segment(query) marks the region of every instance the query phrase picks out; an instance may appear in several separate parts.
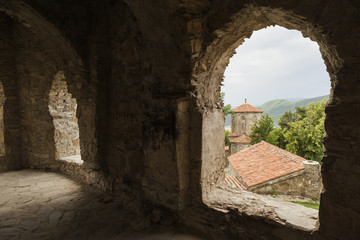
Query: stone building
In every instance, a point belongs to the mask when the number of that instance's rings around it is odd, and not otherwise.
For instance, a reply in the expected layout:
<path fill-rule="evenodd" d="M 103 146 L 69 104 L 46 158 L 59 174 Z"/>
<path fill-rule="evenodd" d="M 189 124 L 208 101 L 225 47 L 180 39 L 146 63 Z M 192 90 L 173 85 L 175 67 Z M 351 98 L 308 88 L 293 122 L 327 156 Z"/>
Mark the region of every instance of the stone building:
<path fill-rule="evenodd" d="M 229 150 L 230 154 L 231 155 L 244 149 L 250 146 L 251 141 L 250 137 L 243 135 L 244 136 L 239 136 L 230 140 L 230 146 Z"/>
<path fill-rule="evenodd" d="M 259 109 L 254 107 L 246 102 L 245 98 L 245 103 L 232 110 L 231 115 L 231 133 L 229 136 L 229 148 L 225 149 L 225 153 L 226 157 L 235 153 L 241 150 L 250 146 L 251 138 L 250 140 L 251 128 L 256 122 L 261 119 L 263 111 Z"/>
<path fill-rule="evenodd" d="M 254 107 L 246 102 L 246 100 L 245 99 L 245 103 L 232 110 L 231 115 L 231 132 L 237 136 L 250 136 L 252 127 L 255 123 L 256 122 L 261 119 L 263 111 L 259 109 Z"/>
<path fill-rule="evenodd" d="M 0 79 L 5 97 L 3 108 L 4 156 L 0 156 L 0 168 L 2 172 L 25 169 L 34 173 L 52 171 L 71 176 L 91 188 L 97 188 L 109 193 L 103 202 L 111 201 L 142 216 L 145 222 L 168 229 L 180 226 L 187 231 L 193 229 L 206 235 L 206 239 L 358 239 L 360 235 L 360 113 L 360 84 L 359 80 L 360 62 L 360 45 L 359 36 L 360 6 L 357 0 L 279 0 L 275 1 L 239 0 L 156 0 L 152 1 L 134 0 L 86 0 L 82 1 L 44 0 L 0 0 Z M 324 189 L 321 195 L 318 221 L 303 214 L 305 210 L 280 211 L 278 205 L 301 207 L 290 203 L 274 203 L 245 191 L 239 191 L 236 195 L 221 185 L 220 180 L 224 178 L 224 120 L 220 92 L 224 71 L 237 47 L 255 31 L 272 25 L 277 25 L 296 30 L 317 43 L 331 80 L 331 93 L 326 109 L 323 163 L 321 167 Z M 49 110 L 49 95 L 53 80 L 59 72 L 63 72 L 68 91 L 76 102 L 76 115 L 80 138 L 73 136 L 75 154 L 80 150 L 82 165 L 57 160 L 56 130 L 54 119 Z M 0 238 L 11 239 L 13 230 L 33 229 L 30 235 L 22 235 L 21 239 L 41 239 L 36 226 L 47 228 L 42 239 L 51 239 L 52 233 L 63 229 L 48 220 L 36 222 L 41 211 L 36 211 L 30 221 L 39 225 L 28 224 L 20 228 L 16 222 L 26 213 L 20 210 L 7 222 L 0 220 Z M 9 189 L 1 185 L 1 217 L 14 213 L 8 205 L 12 201 L 6 199 Z M 79 213 L 69 221 L 80 226 L 88 214 L 79 207 Z M 77 232 L 69 228 L 60 239 L 86 239 L 80 235 L 69 237 Z M 28 184 L 22 179 L 26 176 L 20 171 L 12 183 L 20 187 Z M 105 224 L 93 215 L 94 231 Z M 65 197 L 55 205 L 65 202 L 64 208 L 73 203 Z M 304 219 L 313 225 L 305 227 L 296 219 Z M 66 215 L 56 218 L 56 224 L 62 224 Z M 103 230 L 102 239 L 111 237 Z M 128 224 L 115 229 L 129 229 Z M 32 205 L 39 210 L 44 204 Z"/>
<path fill-rule="evenodd" d="M 230 164 L 230 175 L 234 176 L 240 183 L 236 186 L 240 188 L 258 193 L 265 193 L 274 192 L 281 194 L 311 197 L 319 198 L 322 188 L 320 169 L 320 163 L 313 161 L 309 161 L 301 157 L 286 151 L 264 141 L 261 142 L 234 154 L 228 157 Z"/>

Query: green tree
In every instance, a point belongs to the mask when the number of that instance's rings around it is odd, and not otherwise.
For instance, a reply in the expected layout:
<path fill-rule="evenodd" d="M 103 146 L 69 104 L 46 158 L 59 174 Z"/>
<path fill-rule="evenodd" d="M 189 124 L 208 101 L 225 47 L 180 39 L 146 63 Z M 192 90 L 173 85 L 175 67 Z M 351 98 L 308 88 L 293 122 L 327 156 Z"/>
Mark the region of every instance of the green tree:
<path fill-rule="evenodd" d="M 273 131 L 270 132 L 268 138 L 268 142 L 283 149 L 286 149 L 287 141 L 285 137 L 286 130 L 279 128 L 274 128 Z"/>
<path fill-rule="evenodd" d="M 223 107 L 225 117 L 229 114 L 231 113 L 231 105 L 229 104 L 225 105 Z M 223 92 L 220 93 L 222 102 L 224 104 L 225 93 Z"/>
<path fill-rule="evenodd" d="M 286 111 L 280 118 L 278 121 L 279 125 L 281 128 L 282 129 L 288 129 L 290 128 L 290 124 L 293 122 L 301 120 L 306 117 L 306 107 L 296 107 L 296 108 L 295 112 L 291 112 L 290 110 Z"/>
<path fill-rule="evenodd" d="M 323 146 L 324 124 L 324 112 L 326 100 L 321 101 L 316 104 L 310 103 L 306 109 L 304 118 L 298 121 L 295 121 L 289 124 L 289 129 L 286 130 L 285 134 L 285 138 L 287 143 L 286 150 L 305 158 L 309 160 L 321 161 L 323 154 Z"/>
<path fill-rule="evenodd" d="M 229 139 L 229 135 L 232 133 L 228 130 L 225 130 L 225 146 L 229 146 L 230 143 Z"/>
<path fill-rule="evenodd" d="M 273 134 L 269 134 L 274 130 L 274 122 L 272 117 L 267 114 L 266 114 L 262 116 L 263 117 L 252 126 L 252 130 L 250 136 L 251 140 L 251 144 L 254 144 L 262 141 L 262 140 L 270 143 L 273 144 L 275 140 L 275 136 Z"/>

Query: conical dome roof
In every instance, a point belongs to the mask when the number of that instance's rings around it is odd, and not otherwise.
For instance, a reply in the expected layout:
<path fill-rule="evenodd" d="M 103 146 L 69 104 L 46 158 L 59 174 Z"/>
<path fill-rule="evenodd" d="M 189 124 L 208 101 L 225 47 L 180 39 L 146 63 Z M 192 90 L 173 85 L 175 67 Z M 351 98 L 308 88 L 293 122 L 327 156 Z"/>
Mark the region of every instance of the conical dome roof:
<path fill-rule="evenodd" d="M 234 112 L 247 112 L 262 113 L 263 111 L 257 108 L 252 106 L 252 105 L 245 103 L 232 110 Z"/>

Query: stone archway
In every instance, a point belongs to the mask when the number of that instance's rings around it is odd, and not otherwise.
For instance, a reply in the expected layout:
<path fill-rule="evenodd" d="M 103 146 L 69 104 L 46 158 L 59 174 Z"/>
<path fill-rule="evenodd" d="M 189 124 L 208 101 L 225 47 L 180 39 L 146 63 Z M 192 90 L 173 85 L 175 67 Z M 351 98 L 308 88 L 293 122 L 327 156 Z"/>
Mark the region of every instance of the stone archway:
<path fill-rule="evenodd" d="M 220 88 L 224 71 L 229 62 L 230 57 L 234 54 L 234 50 L 245 40 L 243 39 L 250 37 L 253 31 L 261 29 L 271 25 L 279 25 L 288 29 L 295 29 L 301 31 L 304 37 L 308 37 L 312 40 L 318 43 L 323 58 L 332 82 L 332 88 L 330 96 L 329 105 L 334 104 L 334 88 L 338 80 L 337 73 L 343 68 L 343 61 L 339 56 L 337 50 L 327 35 L 323 33 L 323 28 L 306 20 L 306 17 L 296 14 L 292 11 L 279 8 L 265 7 L 249 4 L 244 7 L 229 17 L 229 21 L 224 23 L 219 29 L 219 23 L 215 24 L 217 28 L 212 29 L 207 42 L 200 39 L 193 39 L 191 42 L 193 46 L 193 58 L 195 62 L 192 81 L 196 90 L 194 94 L 196 99 L 196 106 L 202 119 L 201 183 L 202 191 L 202 199 L 204 203 L 210 206 L 213 204 L 218 207 L 219 203 L 217 196 L 221 195 L 221 192 L 213 193 L 216 183 L 218 183 L 224 178 L 223 171 L 225 165 L 223 147 L 223 141 L 224 137 L 222 128 L 224 120 L 220 98 Z M 196 19 L 190 24 L 198 26 L 201 30 L 203 26 L 200 19 Z M 255 206 L 255 212 L 262 208 L 258 206 Z M 254 214 L 261 216 L 258 212 Z M 214 22 L 217 17 L 213 17 Z M 220 17 L 219 21 L 224 21 Z"/>
<path fill-rule="evenodd" d="M 86 78 L 86 71 L 81 58 L 74 47 L 61 31 L 27 4 L 18 1 L 2 3 L 0 7 L 0 13 L 9 19 L 8 28 L 12 28 L 8 37 L 11 42 L 11 46 L 6 46 L 6 50 L 11 53 L 14 59 L 12 69 L 16 69 L 17 75 L 11 77 L 9 84 L 4 81 L 4 88 L 7 96 L 11 96 L 10 100 L 15 101 L 22 114 L 20 139 L 15 142 L 19 147 L 17 159 L 19 167 L 50 168 L 55 169 L 59 168 L 59 164 L 55 162 L 53 128 L 52 118 L 49 113 L 48 105 L 49 101 L 49 93 L 54 76 L 60 69 L 67 77 L 67 90 L 77 102 L 77 116 L 80 135 L 85 136 L 81 142 L 77 143 L 82 146 L 82 154 L 87 163 L 89 168 L 97 166 L 97 143 L 95 133 L 96 96 L 94 87 Z M 10 150 L 16 150 L 13 146 Z M 14 141 L 14 137 L 9 139 Z"/>

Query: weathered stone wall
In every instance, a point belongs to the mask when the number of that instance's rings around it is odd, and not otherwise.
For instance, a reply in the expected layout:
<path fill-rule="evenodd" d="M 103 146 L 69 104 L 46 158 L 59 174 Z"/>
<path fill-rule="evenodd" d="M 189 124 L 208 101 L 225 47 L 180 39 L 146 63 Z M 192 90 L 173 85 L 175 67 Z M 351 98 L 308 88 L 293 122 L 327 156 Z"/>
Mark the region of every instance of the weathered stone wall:
<path fill-rule="evenodd" d="M 54 128 L 48 106 L 49 103 L 48 92 L 57 69 L 51 63 L 53 59 L 51 55 L 47 52 L 45 36 L 32 34 L 31 30 L 16 23 L 13 30 L 16 37 L 15 41 L 17 52 L 16 51 L 17 82 L 19 89 L 19 102 L 21 109 L 22 131 L 22 158 L 24 166 L 37 168 L 48 167 L 52 168 L 56 166 L 55 157 Z"/>
<path fill-rule="evenodd" d="M 3 115 L 3 118 L 1 122 L 3 122 L 3 127 L 1 131 L 3 135 L 4 142 L 1 146 L 1 150 L 2 156 L 0 156 L 0 171 L 19 169 L 21 166 L 21 147 L 22 143 L 21 138 L 20 115 L 19 108 L 17 82 L 17 76 L 15 58 L 15 49 L 12 32 L 14 24 L 13 20 L 5 14 L 0 13 L 0 69 L 0 81 L 3 88 L 1 95 L 1 101 L 2 105 L 0 110 Z"/>
<path fill-rule="evenodd" d="M 35 10 L 15 1 L 0 0 L 0 9 L 10 15 L 16 26 L 12 26 L 1 20 L 0 33 L 5 36 L 7 46 L 3 45 L 0 60 L 8 68 L 0 69 L 1 79 L 13 79 L 8 85 L 3 82 L 5 92 L 4 119 L 6 152 L 19 153 L 24 167 L 55 168 L 55 150 L 53 122 L 48 110 L 48 95 L 53 78 L 58 71 L 64 71 L 69 91 L 77 101 L 82 160 L 86 161 L 79 171 L 66 166 L 61 168 L 72 173 L 81 172 L 92 179 L 88 183 L 110 186 L 104 188 L 115 192 L 128 207 L 140 208 L 146 202 L 144 212 L 151 212 L 155 205 L 174 210 L 186 222 L 224 239 L 310 239 L 356 239 L 359 234 L 360 210 L 359 152 L 360 147 L 359 128 L 359 90 L 358 74 L 360 54 L 358 37 L 359 7 L 357 1 L 297 1 L 293 0 L 267 1 L 204 0 L 192 1 L 100 1 L 60 1 L 26 0 Z M 218 212 L 204 205 L 224 167 L 223 122 L 220 89 L 223 73 L 235 49 L 254 31 L 273 24 L 300 30 L 305 35 L 318 42 L 332 82 L 332 92 L 326 111 L 325 155 L 322 170 L 325 190 L 322 195 L 319 216 L 320 229 L 311 235 L 268 219 L 246 213 L 247 207 L 240 208 L 243 214 Z M 15 108 L 21 108 L 22 139 L 16 138 L 18 120 Z M 16 65 L 12 64 L 8 56 L 15 56 Z M 5 106 L 13 101 L 14 108 Z M 189 102 L 183 106 L 179 100 Z M 20 101 L 14 101 L 18 93 Z M 188 132 L 188 138 L 180 134 Z M 15 137 L 8 141 L 10 135 Z"/>
<path fill-rule="evenodd" d="M 321 167 L 319 163 L 315 161 L 306 161 L 303 163 L 305 168 L 304 175 L 305 173 L 304 180 L 304 195 L 307 196 L 320 196 L 321 193 L 323 189 L 322 179 L 321 172 Z"/>
<path fill-rule="evenodd" d="M 270 181 L 266 183 L 255 186 L 250 188 L 251 191 L 264 194 L 274 191 L 279 194 L 292 195 L 309 197 L 310 198 L 314 197 L 319 198 L 322 190 L 322 181 L 320 171 L 320 164 L 316 162 L 305 161 L 304 164 L 305 169 L 303 171 L 295 173 Z"/>
<path fill-rule="evenodd" d="M 202 21 L 203 31 L 200 40 L 198 53 L 199 58 L 194 58 L 195 68 L 193 77 L 196 84 L 196 95 L 200 106 L 208 111 L 208 109 L 218 108 L 217 102 L 220 95 L 220 86 L 224 70 L 235 50 L 246 38 L 251 36 L 252 32 L 273 24 L 277 24 L 287 28 L 301 30 L 304 36 L 308 36 L 318 43 L 331 80 L 332 87 L 330 100 L 326 108 L 326 115 L 325 126 L 327 134 L 325 138 L 325 155 L 323 160 L 322 171 L 324 190 L 321 197 L 320 212 L 320 232 L 325 239 L 347 238 L 355 240 L 360 233 L 356 230 L 349 230 L 349 224 L 358 225 L 360 218 L 359 208 L 353 203 L 360 199 L 358 183 L 359 175 L 355 169 L 358 169 L 359 163 L 356 159 L 359 153 L 359 136 L 355 134 L 358 128 L 355 124 L 359 117 L 355 112 L 358 112 L 359 99 L 358 92 L 359 84 L 355 83 L 356 71 L 359 67 L 359 63 L 355 57 L 359 55 L 359 43 L 353 29 L 357 29 L 355 22 L 359 21 L 359 12 L 360 6 L 354 1 L 335 2 L 331 1 L 302 1 L 300 5 L 297 1 L 252 1 L 238 2 L 230 0 L 224 1 L 214 1 L 209 8 L 210 16 Z M 346 227 L 337 227 L 345 223 Z M 202 162 L 209 161 L 203 157 Z M 345 205 L 340 203 L 345 201 Z M 332 216 L 336 216 L 335 220 Z"/>
<path fill-rule="evenodd" d="M 244 143 L 230 143 L 230 150 L 231 154 L 229 155 L 231 155 L 240 151 L 252 145 L 249 143 L 250 144 Z"/>
<path fill-rule="evenodd" d="M 229 157 L 231 154 L 231 148 L 230 146 L 228 150 L 225 150 L 225 158 Z M 228 162 L 227 159 L 226 162 Z"/>
<path fill-rule="evenodd" d="M 9 58 L 8 54 L 9 54 L 8 50 L 6 49 L 9 49 L 9 26 L 7 26 L 11 21 L 11 19 L 7 16 L 1 13 L 0 14 L 0 50 L 2 53 L 0 56 L 0 65 L 3 67 L 0 67 L 0 77 L 1 85 L 2 87 L 2 83 L 7 77 L 9 69 L 10 71 L 8 64 L 9 64 L 7 58 Z M 0 100 L 0 149 L 5 149 L 5 145 L 4 132 L 5 131 L 3 123 L 4 119 L 3 118 L 4 105 L 4 101 Z M 5 158 L 3 150 L 1 150 L 0 159 L 0 172 L 8 170 L 8 159 Z M 3 90 L 2 88 L 1 91 L 1 96 L 5 97 Z"/>
<path fill-rule="evenodd" d="M 220 180 L 224 179 L 224 170 L 226 163 L 224 153 L 224 137 L 223 124 L 224 120 L 223 113 L 222 109 L 216 109 L 211 111 L 206 112 L 203 117 L 202 132 L 203 139 L 202 140 L 202 158 L 207 160 L 202 162 L 201 182 L 202 186 L 203 201 L 206 203 L 209 201 L 208 197 L 211 185 L 213 185 Z"/>
<path fill-rule="evenodd" d="M 4 130 L 4 104 L 6 99 L 5 96 L 4 90 L 1 81 L 0 84 L 0 156 L 4 156 L 6 154 L 5 147 Z"/>
<path fill-rule="evenodd" d="M 13 19 L 13 25 L 11 29 L 11 42 L 14 46 L 7 48 L 13 50 L 14 65 L 16 70 L 16 79 L 10 82 L 15 85 L 3 84 L 7 100 L 13 100 L 20 111 L 19 115 L 11 111 L 14 119 L 18 115 L 21 120 L 21 138 L 20 142 L 22 150 L 17 152 L 22 156 L 18 158 L 24 167 L 47 168 L 57 169 L 61 166 L 55 160 L 54 124 L 48 109 L 50 88 L 55 74 L 62 70 L 67 78 L 68 89 L 75 97 L 79 97 L 77 113 L 85 117 L 91 115 L 95 116 L 94 107 L 92 103 L 94 95 L 89 82 L 84 82 L 82 64 L 72 47 L 58 30 L 41 16 L 24 4 L 15 1 L 0 4 L 1 10 L 10 11 L 10 15 Z M 80 133 L 85 128 L 84 141 L 80 143 L 84 148 L 83 155 L 89 164 L 95 163 L 96 151 L 96 142 L 94 138 L 94 118 L 79 119 Z M 7 138 L 6 130 L 11 129 L 6 127 L 6 113 L 5 116 L 5 143 Z M 5 103 L 4 114 L 8 110 Z M 7 88 L 14 97 L 9 96 Z M 79 96 L 81 91 L 83 98 Z M 16 148 L 6 148 L 12 150 Z"/>
<path fill-rule="evenodd" d="M 237 134 L 238 136 L 247 135 L 245 136 L 250 136 L 252 127 L 255 123 L 256 122 L 261 119 L 262 113 L 253 113 L 249 112 L 241 113 L 236 112 L 231 114 L 231 132 Z"/>
<path fill-rule="evenodd" d="M 304 161 L 304 165 L 305 169 L 282 177 L 280 177 L 258 185 L 250 187 L 249 190 L 250 191 L 261 194 L 277 193 L 278 194 L 299 196 L 303 196 L 311 198 L 314 197 L 319 198 L 322 190 L 322 183 L 320 171 L 320 164 L 316 162 L 312 161 Z M 228 168 L 230 176 L 238 176 L 240 181 L 241 178 L 231 164 L 229 164 Z M 246 183 L 242 182 L 244 185 Z"/>
<path fill-rule="evenodd" d="M 76 117 L 77 104 L 76 101 L 68 91 L 65 77 L 63 72 L 59 71 L 55 76 L 49 93 L 49 110 L 52 117 L 55 130 L 54 137 L 56 149 L 55 158 L 59 158 L 66 157 L 74 155 L 80 155 L 80 144 L 79 133 L 78 120 Z"/>

